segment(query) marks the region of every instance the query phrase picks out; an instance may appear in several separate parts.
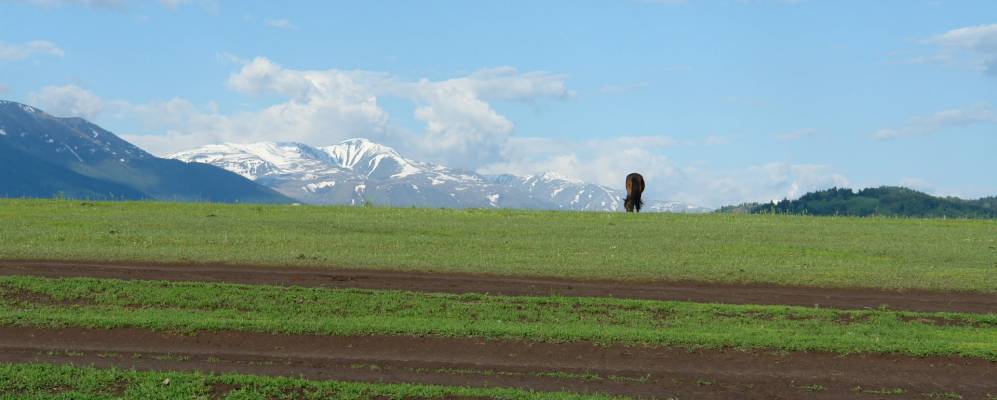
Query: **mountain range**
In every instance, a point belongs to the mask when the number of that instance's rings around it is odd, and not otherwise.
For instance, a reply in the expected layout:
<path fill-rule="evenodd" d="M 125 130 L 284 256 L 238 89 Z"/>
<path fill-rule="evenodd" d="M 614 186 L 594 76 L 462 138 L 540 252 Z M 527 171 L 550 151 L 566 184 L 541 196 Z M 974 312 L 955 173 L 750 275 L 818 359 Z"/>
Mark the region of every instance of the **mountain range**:
<path fill-rule="evenodd" d="M 529 176 L 501 175 L 486 175 L 406 158 L 392 148 L 361 138 L 354 138 L 334 145 L 317 147 L 291 142 L 265 142 L 246 144 L 229 143 L 205 146 L 173 154 L 167 157 L 192 163 L 204 163 L 220 167 L 272 188 L 285 195 L 310 204 L 371 204 L 404 207 L 491 208 L 518 208 L 586 211 L 617 211 L 622 209 L 623 191 L 566 178 L 553 173 L 545 173 Z M 692 212 L 706 212 L 710 209 L 674 202 L 646 201 L 645 211 Z"/>
<path fill-rule="evenodd" d="M 543 173 L 530 176 L 486 175 L 406 158 L 392 148 L 361 138 L 347 140 L 331 146 L 314 147 L 300 143 L 280 142 L 210 145 L 158 158 L 85 119 L 56 117 L 29 105 L 0 99 L 0 197 L 62 197 L 107 200 L 150 199 L 180 201 L 334 204 L 466 208 L 518 208 L 586 211 L 617 211 L 622 209 L 623 191 L 566 178 L 553 173 Z M 674 202 L 645 200 L 645 211 L 706 212 L 710 209 Z"/>
<path fill-rule="evenodd" d="M 52 197 L 59 196 L 105 200 L 127 200 L 150 199 L 186 201 L 248 202 L 259 203 L 288 203 L 294 200 L 238 175 L 210 165 L 184 163 L 177 160 L 158 158 L 131 144 L 108 131 L 81 118 L 58 118 L 36 108 L 19 103 L 0 100 L 0 197 Z"/>

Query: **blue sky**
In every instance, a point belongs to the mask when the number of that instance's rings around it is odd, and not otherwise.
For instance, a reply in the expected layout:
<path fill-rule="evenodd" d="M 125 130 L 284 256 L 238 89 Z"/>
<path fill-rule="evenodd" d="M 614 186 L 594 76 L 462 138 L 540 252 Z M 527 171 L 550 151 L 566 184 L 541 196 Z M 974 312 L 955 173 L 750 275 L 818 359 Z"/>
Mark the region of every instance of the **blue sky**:
<path fill-rule="evenodd" d="M 990 1 L 836 1 L 804 0 L 656 1 L 430 2 L 29 0 L 0 2 L 0 98 L 26 102 L 54 114 L 83 116 L 159 155 L 214 142 L 295 141 L 324 146 L 352 137 L 367 137 L 395 147 L 404 155 L 490 173 L 554 173 L 620 188 L 626 173 L 639 170 L 647 177 L 649 197 L 711 206 L 792 197 L 831 186 L 904 185 L 936 194 L 978 197 L 997 193 L 997 3 Z"/>

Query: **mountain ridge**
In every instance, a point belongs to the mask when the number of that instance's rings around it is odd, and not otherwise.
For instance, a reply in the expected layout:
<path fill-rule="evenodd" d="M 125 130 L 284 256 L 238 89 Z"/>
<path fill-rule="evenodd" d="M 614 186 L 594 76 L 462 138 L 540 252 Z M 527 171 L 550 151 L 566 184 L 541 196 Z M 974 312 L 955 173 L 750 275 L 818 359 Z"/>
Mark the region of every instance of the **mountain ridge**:
<path fill-rule="evenodd" d="M 795 200 L 785 199 L 779 202 L 763 203 L 747 203 L 736 206 L 728 206 L 721 208 L 717 212 L 740 213 L 763 213 L 800 214 L 826 216 L 836 215 L 845 216 L 882 216 L 915 217 L 978 218 L 997 218 L 997 197 L 986 197 L 975 200 L 967 200 L 954 197 L 938 197 L 908 188 L 896 186 L 881 186 L 854 191 L 848 188 L 832 188 L 808 193 Z"/>
<path fill-rule="evenodd" d="M 314 146 L 293 142 L 228 143 L 208 145 L 175 153 L 167 157 L 194 163 L 208 163 L 245 176 L 289 196 L 310 204 L 361 204 L 369 202 L 392 206 L 449 207 L 458 208 L 518 208 L 587 211 L 616 211 L 622 209 L 623 191 L 566 178 L 550 171 L 529 176 L 503 175 L 486 175 L 406 158 L 393 148 L 362 138 L 352 138 L 330 146 Z M 710 209 L 675 202 L 649 201 L 647 211 L 692 212 L 706 212 Z"/>
<path fill-rule="evenodd" d="M 58 196 L 104 200 L 132 200 L 151 199 L 185 201 L 288 203 L 292 200 L 270 189 L 222 169 L 206 165 L 191 165 L 175 160 L 156 157 L 95 124 L 78 117 L 61 118 L 53 116 L 35 107 L 7 100 L 0 100 L 0 163 L 7 174 L 0 176 L 0 196 L 13 197 L 51 197 Z"/>

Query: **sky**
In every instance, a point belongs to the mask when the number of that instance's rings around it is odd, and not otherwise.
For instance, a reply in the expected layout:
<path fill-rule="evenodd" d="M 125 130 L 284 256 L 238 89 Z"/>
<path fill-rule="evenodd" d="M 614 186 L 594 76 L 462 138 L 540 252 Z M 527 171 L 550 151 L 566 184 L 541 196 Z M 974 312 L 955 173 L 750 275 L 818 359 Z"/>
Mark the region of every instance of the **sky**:
<path fill-rule="evenodd" d="M 490 174 L 555 172 L 566 177 L 622 189 L 628 172 L 642 172 L 647 183 L 646 199 L 680 201 L 708 207 L 791 198 L 822 188 L 900 185 L 934 194 L 967 198 L 997 196 L 997 1 L 712 0 L 426 1 L 0 0 L 0 98 L 30 104 L 57 116 L 83 116 L 158 156 L 220 142 L 292 141 L 322 146 L 361 136 L 393 147 L 407 157 Z"/>

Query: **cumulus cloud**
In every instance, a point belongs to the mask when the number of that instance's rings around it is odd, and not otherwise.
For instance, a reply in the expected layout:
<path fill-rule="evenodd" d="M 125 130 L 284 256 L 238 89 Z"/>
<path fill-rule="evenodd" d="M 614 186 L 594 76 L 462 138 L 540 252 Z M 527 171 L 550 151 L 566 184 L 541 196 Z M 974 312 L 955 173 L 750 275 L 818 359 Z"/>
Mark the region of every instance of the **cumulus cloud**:
<path fill-rule="evenodd" d="M 92 93 L 76 85 L 71 84 L 62 86 L 44 86 L 40 91 L 31 93 L 29 97 L 29 102 L 53 115 L 63 117 L 80 117 L 88 119 L 94 119 L 103 109 L 103 103 L 101 99 Z"/>
<path fill-rule="evenodd" d="M 814 136 L 817 132 L 817 130 L 813 128 L 805 128 L 783 133 L 776 135 L 776 138 L 783 141 L 792 141 Z"/>
<path fill-rule="evenodd" d="M 176 9 L 180 6 L 190 2 L 190 0 L 159 0 L 159 3 L 163 6 L 170 9 Z"/>
<path fill-rule="evenodd" d="M 985 123 L 997 123 L 997 114 L 988 106 L 977 106 L 969 108 L 944 110 L 929 116 L 915 117 L 905 126 L 898 128 L 883 128 L 873 134 L 873 138 L 877 140 L 890 140 L 907 137 L 932 134 L 951 128 L 963 128 Z"/>
<path fill-rule="evenodd" d="M 11 44 L 0 42 L 0 61 L 15 61 L 25 59 L 37 55 L 45 55 L 59 57 L 65 56 L 63 50 L 51 42 L 42 40 L 36 40 L 20 44 Z"/>
<path fill-rule="evenodd" d="M 299 29 L 287 19 L 265 19 L 264 22 L 265 25 L 272 28 L 283 29 L 287 29 L 294 30 Z"/>
<path fill-rule="evenodd" d="M 935 188 L 927 181 L 923 179 L 914 177 L 905 177 L 900 180 L 899 184 L 901 186 L 916 190 L 931 194 L 935 193 Z"/>
<path fill-rule="evenodd" d="M 227 79 L 227 86 L 233 91 L 255 97 L 278 98 L 277 102 L 261 109 L 222 113 L 213 105 L 198 106 L 183 98 L 140 104 L 117 101 L 107 102 L 107 113 L 117 118 L 140 121 L 146 134 L 127 136 L 151 152 L 162 155 L 201 145 L 220 142 L 293 141 L 322 145 L 360 136 L 410 150 L 412 154 L 422 159 L 470 169 L 501 159 L 503 150 L 514 129 L 514 124 L 491 106 L 490 101 L 509 101 L 529 104 L 544 98 L 565 99 L 573 94 L 565 85 L 563 76 L 542 72 L 521 72 L 509 67 L 484 69 L 456 78 L 438 81 L 424 80 L 403 80 L 385 73 L 353 70 L 303 70 L 286 68 L 263 57 L 246 60 L 227 53 L 220 53 L 219 61 L 240 65 Z M 378 102 L 383 96 L 412 101 L 412 117 L 424 124 L 424 131 L 413 132 L 392 124 L 388 113 Z"/>
<path fill-rule="evenodd" d="M 732 140 L 727 137 L 723 136 L 715 135 L 710 135 L 703 140 L 703 144 L 708 146 L 727 145 L 732 143 Z"/>
<path fill-rule="evenodd" d="M 0 0 L 0 4 L 5 1 L 14 2 L 47 8 L 55 8 L 65 6 L 79 6 L 97 9 L 119 10 L 127 7 L 133 1 L 129 0 Z M 160 5 L 171 10 L 175 10 L 184 5 L 195 2 L 192 0 L 157 0 Z M 203 9 L 212 12 L 216 12 L 218 8 L 217 0 L 199 0 L 198 2 Z"/>
<path fill-rule="evenodd" d="M 930 38 L 926 42 L 939 45 L 949 49 L 968 51 L 976 56 L 975 62 L 981 70 L 992 75 L 997 75 L 997 24 L 958 28 Z"/>
<path fill-rule="evenodd" d="M 331 144 L 347 138 L 361 136 L 393 146 L 416 159 L 437 162 L 487 173 L 511 173 L 523 175 L 552 171 L 571 178 L 618 188 L 622 187 L 622 177 L 632 171 L 640 171 L 649 182 L 648 199 L 676 200 L 713 207 L 746 201 L 763 201 L 799 196 L 807 191 L 848 184 L 847 179 L 828 165 L 772 163 L 731 170 L 719 170 L 675 163 L 667 154 L 681 147 L 728 143 L 720 135 L 691 140 L 662 135 L 636 135 L 583 140 L 563 140 L 514 136 L 515 124 L 495 110 L 491 102 L 506 101 L 528 104 L 546 99 L 565 99 L 573 96 L 561 75 L 542 72 L 522 72 L 510 67 L 490 68 L 447 80 L 406 80 L 380 72 L 340 70 L 303 70 L 287 68 L 262 57 L 249 60 L 227 56 L 223 58 L 239 65 L 226 82 L 231 91 L 276 102 L 266 107 L 241 111 L 221 111 L 216 104 L 196 104 L 184 98 L 138 104 L 119 101 L 103 101 L 81 88 L 72 85 L 45 88 L 32 95 L 32 102 L 57 114 L 135 120 L 141 128 L 121 136 L 155 154 L 162 155 L 207 144 L 223 142 L 296 141 L 317 145 Z M 412 132 L 396 127 L 378 99 L 385 97 L 412 101 L 413 117 L 424 124 L 424 131 Z"/>
<path fill-rule="evenodd" d="M 381 134 L 390 135 L 432 160 L 466 168 L 473 168 L 498 158 L 502 148 L 514 131 L 514 124 L 491 106 L 490 101 L 534 102 L 540 99 L 565 99 L 574 95 L 566 86 L 564 76 L 542 72 L 521 73 L 513 67 L 503 67 L 478 70 L 466 76 L 439 81 L 422 80 L 408 81 L 383 73 L 369 71 L 319 70 L 299 70 L 285 68 L 265 58 L 257 57 L 229 77 L 228 86 L 239 92 L 252 95 L 275 94 L 287 97 L 289 101 L 272 107 L 271 115 L 286 116 L 290 113 L 277 110 L 291 108 L 318 118 L 338 115 L 358 123 L 344 126 L 352 135 L 334 133 L 330 136 L 342 138 L 361 135 Z M 407 99 L 414 103 L 413 117 L 426 125 L 422 134 L 392 133 L 388 125 L 388 114 L 376 103 L 379 96 Z M 301 130 L 310 119 L 303 119 L 294 128 Z M 368 124 L 366 129 L 356 129 L 364 123 Z"/>
<path fill-rule="evenodd" d="M 696 141 L 682 141 L 663 136 L 623 137 L 574 141 L 531 137 L 510 139 L 503 153 L 505 160 L 481 167 L 478 172 L 489 174 L 509 173 L 519 175 L 528 175 L 546 171 L 555 172 L 563 176 L 619 189 L 623 188 L 623 178 L 630 172 L 640 172 L 648 183 L 647 198 L 655 200 L 672 200 L 713 207 L 752 201 L 767 201 L 798 197 L 806 192 L 837 186 L 848 186 L 849 180 L 829 165 L 793 164 L 777 162 L 751 166 L 735 170 L 720 170 L 690 165 L 680 165 L 666 155 L 677 146 L 695 145 Z"/>
<path fill-rule="evenodd" d="M 99 8 L 116 8 L 124 5 L 125 0 L 7 0 L 43 7 L 56 7 L 68 5 L 74 5 Z"/>

